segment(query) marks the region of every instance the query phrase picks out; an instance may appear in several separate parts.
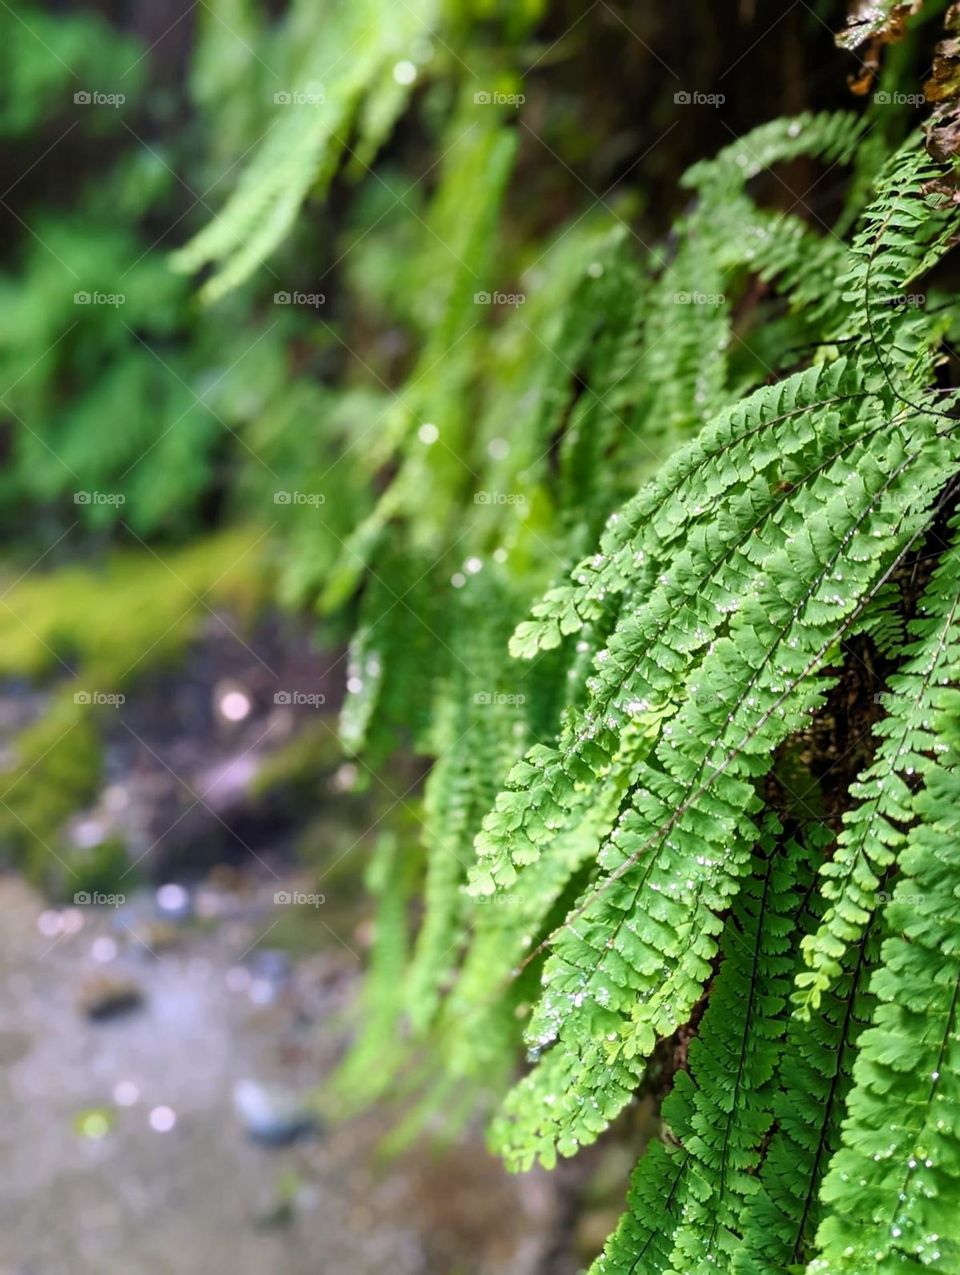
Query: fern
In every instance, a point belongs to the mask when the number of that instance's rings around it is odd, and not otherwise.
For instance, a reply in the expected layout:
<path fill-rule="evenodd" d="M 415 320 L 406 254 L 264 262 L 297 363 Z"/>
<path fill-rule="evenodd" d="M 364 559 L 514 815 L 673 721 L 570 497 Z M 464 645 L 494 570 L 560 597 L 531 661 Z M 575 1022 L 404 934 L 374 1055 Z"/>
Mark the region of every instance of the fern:
<path fill-rule="evenodd" d="M 912 640 L 899 650 L 902 661 L 883 698 L 887 713 L 875 729 L 879 740 L 875 760 L 852 791 L 860 803 L 847 815 L 834 858 L 824 868 L 824 896 L 832 901 L 819 931 L 803 943 L 810 973 L 802 975 L 797 984 L 805 991 L 800 1003 L 816 1005 L 820 994 L 840 972 L 838 962 L 878 906 L 882 878 L 904 848 L 911 819 L 912 795 L 910 785 L 915 776 L 924 779 L 937 760 L 931 717 L 944 685 L 953 680 L 960 640 L 960 579 L 956 548 L 943 557 L 920 606 L 920 615 L 910 625 Z"/>
<path fill-rule="evenodd" d="M 177 265 L 188 272 L 212 262 L 219 267 L 202 291 L 213 302 L 247 278 L 284 239 L 311 187 L 321 193 L 333 176 L 338 159 L 349 149 L 347 139 L 358 117 L 362 123 L 357 161 L 368 155 L 402 109 L 407 93 L 392 73 L 407 48 L 435 20 L 436 6 L 433 0 L 417 0 L 398 11 L 390 25 L 377 21 L 379 6 L 371 0 L 345 6 L 328 4 L 319 37 L 311 5 L 297 4 L 286 19 L 290 35 L 274 47 L 291 51 L 282 71 L 273 69 L 269 99 L 264 85 L 262 117 L 267 119 L 272 104 L 274 114 L 261 145 L 244 171 L 223 213 L 177 254 Z"/>
<path fill-rule="evenodd" d="M 696 1038 L 689 1048 L 689 1071 L 682 1071 L 662 1113 L 676 1146 L 663 1157 L 643 1161 L 631 1189 L 636 1202 L 655 1193 L 669 1200 L 672 1225 L 658 1254 L 651 1252 L 643 1269 L 681 1272 L 706 1270 L 729 1264 L 742 1247 L 740 1231 L 756 1197 L 759 1149 L 773 1121 L 776 1082 L 793 961 L 790 940 L 792 910 L 810 872 L 804 848 L 792 839 L 778 846 L 775 826 L 763 832 L 750 876 L 738 898 L 721 940 L 722 965 Z M 594 1268 L 597 1274 L 631 1270 L 639 1252 L 634 1217 L 629 1214 Z"/>
<path fill-rule="evenodd" d="M 903 1269 L 908 1265 L 954 1269 L 960 1261 L 955 1192 L 960 1172 L 957 1008 L 960 989 L 960 951 L 957 944 L 958 905 L 955 864 L 958 823 L 958 695 L 953 688 L 936 696 L 937 723 L 934 746 L 938 760 L 912 803 L 917 820 L 900 857 L 901 877 L 883 916 L 891 932 L 882 949 L 883 963 L 871 982 L 879 1003 L 869 1030 L 862 1037 L 843 1129 L 843 1141 L 824 1184 L 823 1199 L 830 1210 L 817 1235 L 821 1256 L 811 1264 L 811 1272 Z"/>
<path fill-rule="evenodd" d="M 937 725 L 958 666 L 956 550 L 942 551 L 912 618 L 905 601 L 905 562 L 923 562 L 953 511 L 952 480 L 960 465 L 955 393 L 938 385 L 951 306 L 902 304 L 945 256 L 957 231 L 954 207 L 928 194 L 940 172 L 912 136 L 878 168 L 865 158 L 835 230 L 757 206 L 752 183 L 775 164 L 805 157 L 840 166 L 863 153 L 865 122 L 846 115 L 805 115 L 758 128 L 685 176 L 693 197 L 669 244 L 640 259 L 626 235 L 588 232 L 550 249 L 551 285 L 518 273 L 530 304 L 487 331 L 471 295 L 493 272 L 498 219 L 517 148 L 498 114 L 471 120 L 469 96 L 461 96 L 448 135 L 466 131 L 425 212 L 428 273 L 448 254 L 443 286 L 411 307 L 424 336 L 409 382 L 385 417 L 370 468 L 390 477 L 349 536 L 321 603 L 332 610 L 361 590 L 342 734 L 350 747 L 382 760 L 399 731 L 436 760 L 424 792 L 424 907 L 394 1007 L 411 1029 L 392 1066 L 413 1053 L 444 1071 L 428 1105 L 449 1102 L 459 1082 L 506 1088 L 521 1022 L 529 1064 L 491 1122 L 491 1143 L 513 1169 L 554 1162 L 598 1138 L 650 1078 L 664 1041 L 691 1041 L 663 1107 L 665 1135 L 638 1164 L 623 1220 L 594 1268 L 599 1272 L 767 1272 L 797 1268 L 858 1271 L 934 1244 L 952 1261 L 952 1226 L 931 1183 L 908 1165 L 903 1207 L 892 1204 L 905 1150 L 923 1150 L 945 1200 L 956 1157 L 948 1081 L 926 1097 L 920 1068 L 947 1075 L 956 981 L 945 966 L 922 1003 L 917 971 L 947 940 L 902 901 L 909 872 L 924 876 L 933 914 L 947 925 L 948 868 L 930 838 L 944 838 L 950 765 Z M 226 213 L 181 256 L 182 264 L 220 263 L 210 296 L 241 280 L 284 232 L 316 171 L 328 183 L 338 154 L 328 124 L 313 123 L 296 157 L 255 160 Z M 804 745 L 851 674 L 852 644 L 871 640 L 889 668 L 867 767 L 848 784 L 842 817 L 808 825 L 809 803 L 782 788 L 785 756 L 804 771 Z M 501 358 L 503 389 L 485 389 L 477 421 L 464 409 L 490 352 Z M 908 1114 L 890 1135 L 890 1171 L 872 1158 L 897 1087 Z M 490 176 L 465 215 L 459 192 L 478 165 Z M 373 98 L 367 115 L 386 122 L 397 103 Z M 489 491 L 512 493 L 504 506 L 466 501 Z M 340 112 L 356 110 L 361 88 L 338 96 Z M 904 873 L 887 908 L 882 895 Z"/>
<path fill-rule="evenodd" d="M 489 1075 L 509 1057 L 516 1013 L 524 1017 L 530 1067 L 491 1122 L 491 1143 L 514 1169 L 553 1163 L 600 1136 L 645 1082 L 659 1043 L 695 1029 L 688 1060 L 662 1110 L 669 1136 L 640 1161 L 623 1219 L 596 1271 L 769 1271 L 800 1267 L 822 1249 L 824 1269 L 858 1270 L 890 1242 L 878 1234 L 855 1241 L 834 1206 L 853 1174 L 852 1157 L 874 1152 L 876 1118 L 894 1081 L 869 1062 L 894 1003 L 890 918 L 882 908 L 883 883 L 908 865 L 925 807 L 915 791 L 944 767 L 932 720 L 957 669 L 955 550 L 943 553 L 913 620 L 902 626 L 904 561 L 921 556 L 960 463 L 952 394 L 933 389 L 946 318 L 896 301 L 929 272 L 951 245 L 956 215 L 925 194 L 935 172 L 914 139 L 890 158 L 847 243 L 753 207 L 744 183 L 770 163 L 802 153 L 847 159 L 863 130 L 845 117 L 818 116 L 764 128 L 689 174 L 699 200 L 680 225 L 673 262 L 654 261 L 634 307 L 606 284 L 607 305 L 630 329 L 614 340 L 602 325 L 570 324 L 569 354 L 587 388 L 565 411 L 546 403 L 542 438 L 563 421 L 563 447 L 630 435 L 689 440 L 609 517 L 593 551 L 582 543 L 582 523 L 566 544 L 580 557 L 514 630 L 511 654 L 563 675 L 563 711 L 511 769 L 470 850 L 491 768 L 449 746 L 471 723 L 461 676 L 439 689 L 437 765 L 427 790 L 428 907 L 412 972 L 412 1020 L 431 1027 L 448 1075 Z M 788 805 L 771 803 L 771 777 L 779 751 L 807 734 L 846 674 L 848 644 L 870 633 L 892 665 L 872 762 L 854 784 L 835 845 L 829 828 L 782 833 Z M 774 383 L 752 386 L 750 362 L 729 363 L 732 306 L 750 271 L 758 271 L 821 353 L 810 366 L 783 365 Z M 670 352 L 636 381 L 630 357 L 662 341 L 668 297 L 695 274 L 729 298 L 685 321 Z M 951 1232 L 940 1208 L 918 1204 L 909 1242 Z M 900 1070 L 916 1084 L 920 1042 L 904 1050 Z M 870 1191 L 862 1193 L 859 1232 L 876 1223 Z M 563 496 L 575 508 L 597 498 L 583 483 Z M 617 429 L 600 406 L 613 396 L 624 415 Z M 889 1204 L 894 1181 L 884 1175 L 874 1197 Z M 468 869 L 471 901 L 453 902 Z M 952 1032 L 949 1002 L 936 1022 Z"/>

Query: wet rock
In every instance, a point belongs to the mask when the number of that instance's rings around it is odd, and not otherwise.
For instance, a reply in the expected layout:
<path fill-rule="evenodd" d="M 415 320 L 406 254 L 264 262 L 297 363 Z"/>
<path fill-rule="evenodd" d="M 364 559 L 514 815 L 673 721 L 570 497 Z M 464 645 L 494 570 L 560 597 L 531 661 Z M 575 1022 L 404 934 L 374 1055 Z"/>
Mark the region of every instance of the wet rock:
<path fill-rule="evenodd" d="M 275 1187 L 260 1209 L 254 1214 L 253 1225 L 259 1230 L 288 1227 L 295 1219 L 298 1204 L 309 1194 L 309 1188 L 296 1172 L 286 1172 L 280 1175 Z"/>
<path fill-rule="evenodd" d="M 253 1224 L 257 1229 L 266 1230 L 287 1227 L 293 1222 L 295 1215 L 294 1202 L 288 1199 L 279 1199 L 254 1215 Z"/>
<path fill-rule="evenodd" d="M 234 1109 L 247 1135 L 254 1141 L 265 1145 L 278 1146 L 287 1145 L 316 1131 L 318 1126 L 317 1114 L 302 1097 L 278 1086 L 267 1086 L 253 1080 L 246 1079 L 236 1082 L 233 1091 Z"/>
<path fill-rule="evenodd" d="M 137 936 L 145 949 L 154 955 L 173 950 L 181 945 L 182 939 L 181 933 L 177 926 L 165 920 L 153 920 L 147 922 Z"/>
<path fill-rule="evenodd" d="M 31 1040 L 29 1034 L 13 1029 L 8 1030 L 0 1030 L 0 1067 L 9 1067 L 30 1052 Z"/>
<path fill-rule="evenodd" d="M 98 1141 L 107 1135 L 115 1125 L 115 1114 L 107 1108 L 95 1107 L 80 1112 L 74 1117 L 73 1126 L 76 1133 L 87 1140 Z"/>
<path fill-rule="evenodd" d="M 170 882 L 160 886 L 157 890 L 155 896 L 155 903 L 158 914 L 167 921 L 184 921 L 190 919 L 193 913 L 193 902 L 189 890 L 183 886 L 177 883 Z"/>
<path fill-rule="evenodd" d="M 78 1008 L 91 1021 L 102 1021 L 121 1016 L 141 1007 L 143 1003 L 143 994 L 139 986 L 130 979 L 104 974 L 98 974 L 89 978 L 81 987 L 78 998 Z"/>
<path fill-rule="evenodd" d="M 182 877 L 193 880 L 216 863 L 274 857 L 288 848 L 277 844 L 281 832 L 293 839 L 315 797 L 320 775 L 331 766 L 315 748 L 309 750 L 310 776 L 309 800 L 288 807 L 260 785 L 261 771 L 276 753 L 317 724 L 317 707 L 276 704 L 276 696 L 305 686 L 331 714 L 336 712 L 339 685 L 334 654 L 316 650 L 310 634 L 275 616 L 262 618 L 246 642 L 237 640 L 234 625 L 211 615 L 209 625 L 202 626 L 175 668 L 159 669 L 140 680 L 124 706 L 123 721 L 106 735 L 105 774 L 107 782 L 97 814 L 109 817 L 145 876 L 153 880 Z"/>
<path fill-rule="evenodd" d="M 265 979 L 275 984 L 284 984 L 289 980 L 292 970 L 292 963 L 288 953 L 274 948 L 262 948 L 256 950 L 251 957 L 250 963 L 256 977 Z"/>
<path fill-rule="evenodd" d="M 556 1177 L 537 1170 L 509 1179 L 476 1137 L 441 1152 L 425 1138 L 385 1165 L 379 1152 L 392 1128 L 393 1111 L 373 1110 L 349 1122 L 321 1124 L 321 1134 L 272 1153 L 245 1135 L 230 1100 L 233 1081 L 254 1076 L 267 1089 L 276 1082 L 312 1119 L 311 1086 L 334 1071 L 346 1041 L 345 1011 L 359 990 L 359 968 L 351 955 L 328 935 L 324 949 L 294 960 L 290 980 L 298 997 L 306 997 L 319 1028 L 301 1034 L 274 1006 L 276 1030 L 268 1030 L 248 1012 L 247 993 L 259 970 L 251 943 L 265 934 L 267 919 L 240 941 L 229 919 L 257 898 L 240 876 L 223 896 L 220 923 L 179 927 L 182 949 L 177 958 L 154 960 L 137 940 L 154 911 L 154 890 L 133 894 L 117 912 L 83 907 L 53 912 L 17 878 L 0 876 L 0 1033 L 25 1033 L 28 1041 L 0 1039 L 0 1101 L 5 1179 L 0 1199 L 0 1271 L 28 1275 L 127 1275 L 150 1272 L 310 1275 L 432 1275 L 454 1271 L 474 1275 L 573 1275 L 584 1268 L 569 1253 L 571 1186 L 558 1195 Z M 148 1011 L 96 1028 L 76 1012 L 77 981 L 95 972 L 90 946 L 103 936 L 118 941 L 113 974 L 135 971 Z M 278 883 L 271 878 L 261 892 L 270 903 Z"/>

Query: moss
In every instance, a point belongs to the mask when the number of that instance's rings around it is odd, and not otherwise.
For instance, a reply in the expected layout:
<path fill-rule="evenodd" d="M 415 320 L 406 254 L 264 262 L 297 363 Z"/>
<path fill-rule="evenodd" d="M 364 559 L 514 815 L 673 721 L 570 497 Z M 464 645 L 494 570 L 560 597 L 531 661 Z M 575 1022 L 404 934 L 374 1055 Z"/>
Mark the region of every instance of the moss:
<path fill-rule="evenodd" d="M 69 853 L 62 842 L 61 829 L 69 816 L 91 802 L 101 778 L 101 747 L 92 715 L 74 702 L 72 693 L 57 695 L 42 718 L 21 733 L 16 742 L 17 764 L 5 777 L 0 799 L 0 848 L 4 857 L 18 863 L 33 882 L 49 885 L 72 877 L 66 863 Z"/>
<path fill-rule="evenodd" d="M 251 784 L 251 795 L 261 800 L 282 801 L 284 805 L 298 805 L 302 808 L 315 805 L 319 786 L 324 776 L 329 775 L 343 760 L 342 748 L 337 735 L 335 720 L 324 715 L 307 725 L 290 741 L 265 760 L 259 772 Z"/>
<path fill-rule="evenodd" d="M 111 837 L 91 849 L 73 853 L 69 860 L 73 873 L 58 892 L 68 898 L 78 891 L 106 895 L 120 891 L 129 894 L 140 879 L 136 869 L 130 872 L 131 864 L 126 845 L 119 837 Z"/>
<path fill-rule="evenodd" d="M 194 632 L 197 619 L 209 613 L 207 607 L 227 604 L 240 612 L 252 610 L 262 595 L 257 561 L 252 552 L 259 536 L 248 528 L 222 533 L 162 557 L 148 549 L 114 552 L 100 567 L 70 566 L 47 573 L 33 571 L 8 588 L 0 614 L 0 675 L 22 675 L 34 678 L 74 671 L 78 680 L 77 689 L 110 692 L 126 686 L 133 677 L 179 650 Z"/>
<path fill-rule="evenodd" d="M 61 894 L 80 889 L 109 889 L 125 866 L 123 847 L 115 842 L 82 852 L 68 846 L 62 833 L 67 819 L 91 804 L 101 783 L 102 751 L 98 722 L 104 712 L 117 712 L 119 696 L 143 673 L 173 659 L 194 635 L 198 624 L 215 605 L 229 605 L 232 611 L 249 615 L 264 595 L 258 558 L 252 553 L 259 537 L 248 528 L 220 534 L 163 558 L 149 550 L 116 552 L 98 568 L 71 566 L 46 573 L 33 571 L 9 587 L 0 610 L 0 676 L 27 677 L 36 681 L 56 677 L 58 685 L 43 716 L 15 738 L 15 764 L 0 783 L 0 857 L 18 865 L 31 880 Z"/>
<path fill-rule="evenodd" d="M 281 951 L 293 958 L 316 953 L 318 949 L 335 943 L 335 939 L 330 935 L 342 933 L 345 919 L 342 915 L 330 915 L 326 903 L 315 906 L 310 905 L 277 907 L 278 919 L 264 941 L 264 946 Z M 352 940 L 348 931 L 345 943 L 351 944 Z"/>

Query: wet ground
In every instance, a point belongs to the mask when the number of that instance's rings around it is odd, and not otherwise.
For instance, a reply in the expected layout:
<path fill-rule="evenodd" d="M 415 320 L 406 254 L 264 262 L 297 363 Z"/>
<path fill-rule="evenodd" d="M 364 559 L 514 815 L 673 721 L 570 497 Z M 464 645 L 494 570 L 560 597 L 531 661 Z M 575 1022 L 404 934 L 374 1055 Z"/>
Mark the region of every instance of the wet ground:
<path fill-rule="evenodd" d="M 345 1044 L 344 1014 L 359 986 L 359 961 L 348 936 L 330 937 L 318 952 L 290 960 L 270 946 L 268 905 L 254 893 L 203 889 L 192 901 L 201 915 L 186 922 L 159 918 L 152 891 L 117 907 L 53 909 L 13 876 L 0 878 L 0 1156 L 4 1185 L 0 1202 L 0 1273 L 6 1275 L 261 1275 L 270 1270 L 292 1275 L 566 1275 L 577 1268 L 553 1258 L 563 1204 L 556 1183 L 540 1173 L 509 1179 L 476 1138 L 444 1153 L 424 1144 L 385 1164 L 377 1149 L 389 1125 L 383 1112 L 316 1131 L 285 1147 L 254 1142 L 233 1094 L 238 1081 L 278 1103 L 300 1103 L 333 1068 Z M 112 996 L 118 1012 L 98 1020 L 89 1015 L 107 1010 Z"/>

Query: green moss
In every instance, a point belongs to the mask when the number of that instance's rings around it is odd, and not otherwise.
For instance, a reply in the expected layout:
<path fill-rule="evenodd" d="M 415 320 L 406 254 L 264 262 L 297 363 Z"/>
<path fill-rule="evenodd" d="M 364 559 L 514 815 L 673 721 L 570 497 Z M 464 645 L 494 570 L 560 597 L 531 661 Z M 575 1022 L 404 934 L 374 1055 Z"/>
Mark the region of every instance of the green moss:
<path fill-rule="evenodd" d="M 321 777 L 329 774 L 341 763 L 343 756 L 334 719 L 322 716 L 301 730 L 297 736 L 266 759 L 251 786 L 251 793 L 255 798 L 279 800 L 286 804 L 307 806 L 316 804 Z"/>
<path fill-rule="evenodd" d="M 74 879 L 67 865 L 69 854 L 62 841 L 61 828 L 69 816 L 89 803 L 98 788 L 101 772 L 101 748 L 93 718 L 74 703 L 72 693 L 58 695 L 42 718 L 20 734 L 16 742 L 17 763 L 3 778 L 0 794 L 0 852 L 5 860 L 17 862 L 32 881 L 48 885 Z"/>
<path fill-rule="evenodd" d="M 102 749 L 99 724 L 103 714 L 117 712 L 117 700 L 141 674 L 174 658 L 194 635 L 198 624 L 216 605 L 229 605 L 232 612 L 250 613 L 262 597 L 256 535 L 248 529 L 220 534 L 163 558 L 148 550 L 115 553 L 99 569 L 73 566 L 46 573 L 33 572 L 11 586 L 0 609 L 0 674 L 41 680 L 54 674 L 59 683 L 43 716 L 14 740 L 14 765 L 0 781 L 0 859 L 19 865 L 30 879 L 60 894 L 80 889 L 109 889 L 125 866 L 124 849 L 116 841 L 83 853 L 67 845 L 62 831 L 68 818 L 90 805 L 100 786 Z"/>
<path fill-rule="evenodd" d="M 180 649 L 194 632 L 196 621 L 217 604 L 229 604 L 234 610 L 250 610 L 262 594 L 254 550 L 259 534 L 244 528 L 220 534 L 162 557 L 149 549 L 115 552 L 98 567 L 72 566 L 45 573 L 34 570 L 9 587 L 0 610 L 0 675 L 22 675 L 36 678 L 72 670 L 78 675 L 77 690 L 112 692 L 128 684 L 131 678 Z"/>
<path fill-rule="evenodd" d="M 73 853 L 69 861 L 72 872 L 57 892 L 68 899 L 79 891 L 94 894 L 108 895 L 119 892 L 129 894 L 141 878 L 136 870 L 130 871 L 131 863 L 126 845 L 119 837 L 111 837 L 91 849 Z"/>

